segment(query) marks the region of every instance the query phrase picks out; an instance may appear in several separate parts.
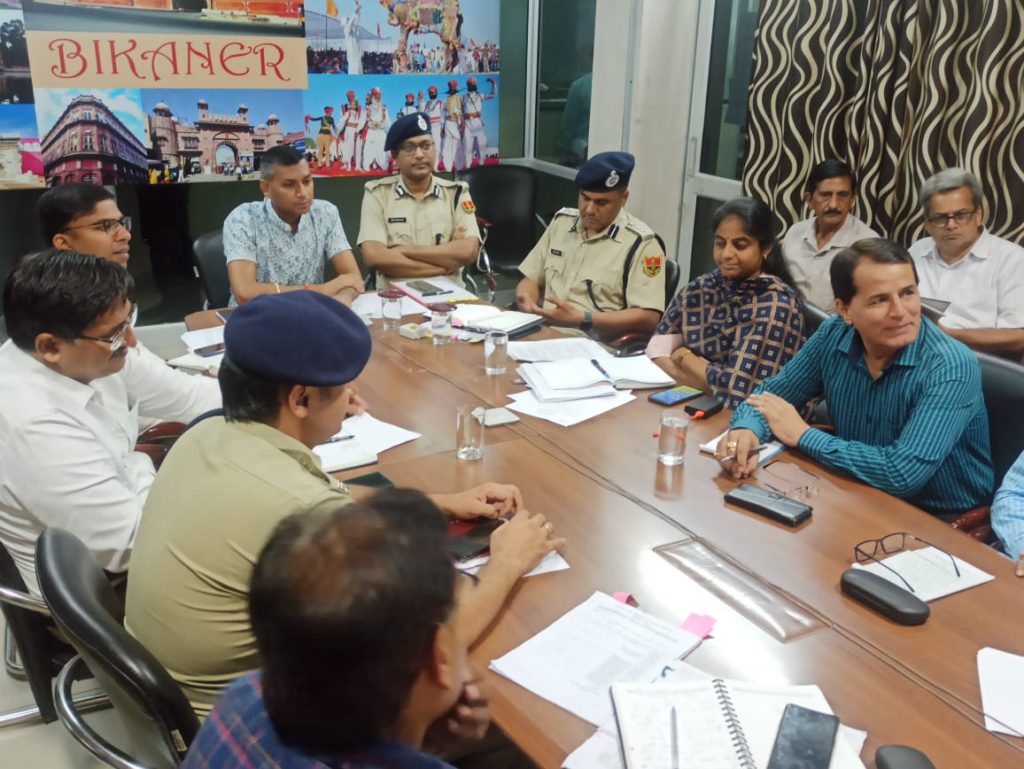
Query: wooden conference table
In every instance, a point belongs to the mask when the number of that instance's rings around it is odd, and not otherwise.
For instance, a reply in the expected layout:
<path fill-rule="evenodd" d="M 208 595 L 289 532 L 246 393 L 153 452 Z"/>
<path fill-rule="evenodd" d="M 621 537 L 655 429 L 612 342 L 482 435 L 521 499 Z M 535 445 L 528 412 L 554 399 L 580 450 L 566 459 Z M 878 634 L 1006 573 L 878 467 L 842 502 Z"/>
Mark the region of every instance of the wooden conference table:
<path fill-rule="evenodd" d="M 938 767 L 1006 767 L 1024 765 L 1024 741 L 987 732 L 982 722 L 975 653 L 985 645 L 1024 654 L 1024 587 L 1007 559 L 909 505 L 816 465 L 798 453 L 787 451 L 778 458 L 820 476 L 811 521 L 793 530 L 725 504 L 721 495 L 736 483 L 722 475 L 713 459 L 698 452 L 698 444 L 726 429 L 727 415 L 691 424 L 685 465 L 672 469 L 658 466 L 653 435 L 660 409 L 638 392 L 636 401 L 568 429 L 525 415 L 517 424 L 486 430 L 483 460 L 463 463 L 454 458 L 454 412 L 458 403 L 505 405 L 515 374 L 489 378 L 483 371 L 481 346 L 462 343 L 436 347 L 427 340 L 408 340 L 374 326 L 374 355 L 359 382 L 375 416 L 423 433 L 423 437 L 382 454 L 379 468 L 396 483 L 433 491 L 451 491 L 490 479 L 518 483 L 529 508 L 544 513 L 569 541 L 565 555 L 572 569 L 525 579 L 472 656 L 485 681 L 496 721 L 542 768 L 555 767 L 595 730 L 590 725 L 487 670 L 487 663 L 531 637 L 595 591 L 634 593 L 642 610 L 679 623 L 691 611 L 718 618 L 714 633 L 687 660 L 713 674 L 765 683 L 817 683 L 843 723 L 869 732 L 863 756 L 870 767 L 876 747 L 896 742 L 925 750 Z M 996 575 L 993 582 L 935 601 L 927 624 L 914 628 L 898 627 L 840 594 L 839 575 L 851 562 L 854 542 L 906 530 Z M 198 313 L 185 320 L 193 328 L 215 324 L 213 313 Z M 665 554 L 654 549 L 683 541 Z M 338 475 L 343 478 L 367 471 L 362 468 Z"/>

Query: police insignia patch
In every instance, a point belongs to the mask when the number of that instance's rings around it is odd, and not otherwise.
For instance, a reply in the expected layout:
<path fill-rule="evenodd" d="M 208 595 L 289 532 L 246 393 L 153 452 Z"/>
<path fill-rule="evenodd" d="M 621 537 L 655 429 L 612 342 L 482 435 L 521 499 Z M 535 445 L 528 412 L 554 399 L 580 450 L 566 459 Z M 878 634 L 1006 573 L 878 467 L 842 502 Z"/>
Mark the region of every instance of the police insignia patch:
<path fill-rule="evenodd" d="M 470 199 L 466 199 L 461 202 L 462 209 L 467 213 L 474 214 L 476 210 L 475 203 Z"/>
<path fill-rule="evenodd" d="M 429 128 L 425 120 L 422 116 L 419 116 L 417 122 L 418 127 L 421 131 L 425 131 Z"/>
<path fill-rule="evenodd" d="M 613 188 L 619 184 L 620 178 L 617 172 L 613 169 L 606 180 L 605 185 L 608 189 Z"/>
<path fill-rule="evenodd" d="M 661 272 L 662 266 L 662 261 L 663 257 L 659 255 L 644 257 L 644 273 L 650 277 L 655 277 Z"/>

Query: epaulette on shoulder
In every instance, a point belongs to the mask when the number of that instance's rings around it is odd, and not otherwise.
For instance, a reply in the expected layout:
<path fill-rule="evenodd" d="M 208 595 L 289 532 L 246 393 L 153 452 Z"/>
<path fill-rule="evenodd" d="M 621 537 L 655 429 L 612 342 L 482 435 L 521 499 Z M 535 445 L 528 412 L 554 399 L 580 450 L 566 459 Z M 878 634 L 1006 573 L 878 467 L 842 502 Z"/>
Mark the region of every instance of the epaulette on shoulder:
<path fill-rule="evenodd" d="M 366 182 L 365 187 L 366 190 L 375 190 L 381 187 L 396 184 L 400 179 L 400 174 L 387 177 L 379 178 Z"/>
<path fill-rule="evenodd" d="M 655 231 L 642 221 L 635 217 L 628 216 L 624 225 L 627 230 L 641 237 L 642 240 L 648 240 L 656 236 Z"/>
<path fill-rule="evenodd" d="M 553 218 L 561 217 L 562 216 L 575 218 L 579 216 L 579 212 L 577 208 L 569 207 L 563 207 L 554 214 Z"/>

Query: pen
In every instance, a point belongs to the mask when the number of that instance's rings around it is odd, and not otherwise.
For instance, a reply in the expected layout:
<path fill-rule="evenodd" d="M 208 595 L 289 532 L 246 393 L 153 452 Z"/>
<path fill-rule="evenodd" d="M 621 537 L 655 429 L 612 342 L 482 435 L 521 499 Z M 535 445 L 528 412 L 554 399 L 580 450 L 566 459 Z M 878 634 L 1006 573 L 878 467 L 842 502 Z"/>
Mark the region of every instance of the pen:
<path fill-rule="evenodd" d="M 748 457 L 752 453 L 759 452 L 764 449 L 768 447 L 768 444 L 760 444 L 755 447 L 748 453 Z M 736 459 L 736 454 L 732 454 L 721 457 L 720 461 L 730 461 Z"/>
<path fill-rule="evenodd" d="M 591 359 L 591 362 L 597 369 L 602 375 L 610 381 L 613 379 L 608 373 L 601 365 L 596 359 Z"/>
<path fill-rule="evenodd" d="M 323 443 L 327 444 L 338 443 L 355 438 L 355 436 L 351 434 L 346 434 L 332 437 Z"/>
<path fill-rule="evenodd" d="M 671 709 L 671 722 L 670 726 L 671 746 L 671 765 L 672 769 L 679 769 L 678 727 L 677 726 L 677 712 L 674 706 Z"/>

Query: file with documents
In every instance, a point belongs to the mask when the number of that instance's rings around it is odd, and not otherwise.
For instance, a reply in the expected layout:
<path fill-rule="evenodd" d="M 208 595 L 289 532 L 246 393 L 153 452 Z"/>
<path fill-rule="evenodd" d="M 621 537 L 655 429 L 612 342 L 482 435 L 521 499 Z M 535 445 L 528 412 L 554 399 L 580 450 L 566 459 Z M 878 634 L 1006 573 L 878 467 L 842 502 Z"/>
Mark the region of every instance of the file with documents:
<path fill-rule="evenodd" d="M 566 389 L 587 387 L 603 382 L 608 382 L 618 389 L 647 389 L 675 385 L 674 379 L 645 356 L 633 356 L 622 358 L 578 358 L 556 361 L 540 362 L 533 364 L 549 386 L 555 389 Z"/>

